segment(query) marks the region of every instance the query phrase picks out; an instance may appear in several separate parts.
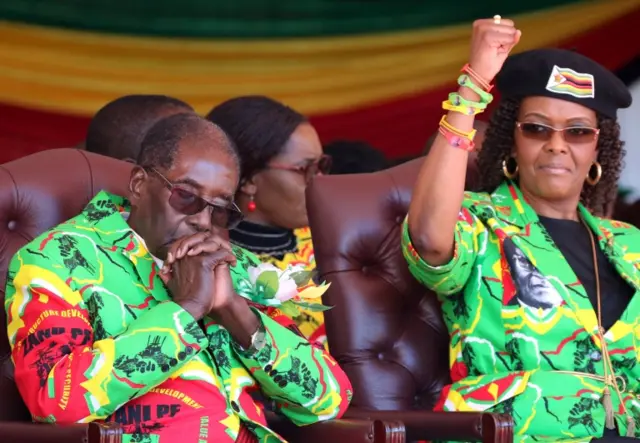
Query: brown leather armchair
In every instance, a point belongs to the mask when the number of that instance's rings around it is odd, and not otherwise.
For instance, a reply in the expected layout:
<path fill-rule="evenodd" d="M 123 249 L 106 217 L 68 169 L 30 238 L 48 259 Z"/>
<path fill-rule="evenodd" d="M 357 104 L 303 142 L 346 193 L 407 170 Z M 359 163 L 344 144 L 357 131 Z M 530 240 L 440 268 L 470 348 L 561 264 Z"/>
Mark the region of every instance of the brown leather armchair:
<path fill-rule="evenodd" d="M 41 152 L 0 166 L 0 301 L 4 301 L 6 272 L 10 259 L 19 248 L 39 234 L 78 214 L 93 196 L 102 189 L 122 195 L 126 194 L 131 165 L 120 161 L 73 149 L 61 149 Z M 10 359 L 10 350 L 6 332 L 6 318 L 4 308 L 0 311 L 0 442 L 15 443 L 117 443 L 121 441 L 122 431 L 117 425 L 95 423 L 65 427 L 31 423 L 30 415 L 23 402 L 13 380 L 13 365 Z M 304 441 L 308 443 L 340 442 L 359 443 L 381 443 L 389 441 L 385 430 L 391 425 L 375 419 L 336 420 L 299 428 L 287 421 L 273 416 L 269 422 L 273 429 L 292 442 Z"/>
<path fill-rule="evenodd" d="M 630 204 L 625 202 L 621 199 L 618 199 L 615 203 L 614 219 L 626 222 L 640 228 L 640 200 L 634 202 Z"/>
<path fill-rule="evenodd" d="M 400 249 L 400 226 L 407 212 L 412 191 L 422 159 L 418 159 L 385 171 L 369 174 L 318 177 L 307 190 L 307 204 L 314 242 L 317 265 L 322 278 L 332 284 L 322 301 L 335 308 L 325 313 L 326 330 L 331 351 L 348 375 L 354 387 L 354 397 L 347 416 L 373 418 L 397 423 L 401 428 L 389 431 L 401 434 L 405 426 L 407 440 L 440 440 L 498 442 L 511 442 L 513 437 L 513 423 L 509 416 L 484 413 L 448 413 L 431 411 L 443 387 L 449 380 L 448 361 L 448 336 L 435 295 L 424 288 L 410 274 Z M 473 188 L 477 179 L 477 171 L 470 167 L 467 177 L 468 188 Z"/>

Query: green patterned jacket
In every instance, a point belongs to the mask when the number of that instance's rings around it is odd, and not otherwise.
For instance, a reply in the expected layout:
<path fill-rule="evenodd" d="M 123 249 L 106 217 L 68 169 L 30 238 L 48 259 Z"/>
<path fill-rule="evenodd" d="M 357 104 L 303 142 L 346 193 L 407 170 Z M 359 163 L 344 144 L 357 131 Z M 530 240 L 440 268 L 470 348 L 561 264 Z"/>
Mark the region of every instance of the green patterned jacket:
<path fill-rule="evenodd" d="M 493 194 L 466 193 L 455 232 L 455 253 L 451 263 L 432 268 L 421 259 L 411 244 L 406 220 L 403 229 L 403 251 L 413 275 L 426 286 L 437 292 L 442 304 L 443 315 L 450 334 L 450 363 L 452 383 L 443 390 L 437 409 L 448 411 L 490 411 L 512 414 L 516 425 L 516 441 L 558 441 L 585 442 L 602 435 L 605 424 L 605 409 L 601 403 L 604 387 L 604 361 L 595 312 L 584 288 L 532 209 L 514 184 L 503 183 Z M 578 209 L 589 227 L 597 236 L 598 245 L 635 292 L 624 314 L 605 335 L 620 392 L 613 392 L 612 399 L 618 429 L 624 436 L 631 420 L 640 425 L 640 363 L 640 231 L 628 224 L 594 217 L 582 206 Z M 640 426 L 635 426 L 635 435 L 640 438 Z"/>
<path fill-rule="evenodd" d="M 123 425 L 128 442 L 231 442 L 247 431 L 261 442 L 277 442 L 282 440 L 267 428 L 262 406 L 251 398 L 254 391 L 261 390 L 264 397 L 273 400 L 278 410 L 299 425 L 341 417 L 351 399 L 351 388 L 348 379 L 330 355 L 299 336 L 292 321 L 276 308 L 255 309 L 266 331 L 267 344 L 253 355 L 238 347 L 224 328 L 206 317 L 201 328 L 189 314 L 172 301 L 158 273 L 158 266 L 140 239 L 130 228 L 123 217 L 128 204 L 124 199 L 100 192 L 80 215 L 41 235 L 18 251 L 10 265 L 5 304 L 17 385 L 34 420 L 61 424 L 99 420 L 115 421 Z M 234 248 L 239 263 L 231 269 L 234 285 L 246 293 L 261 277 L 255 275 L 259 263 L 253 255 L 239 248 Z"/>

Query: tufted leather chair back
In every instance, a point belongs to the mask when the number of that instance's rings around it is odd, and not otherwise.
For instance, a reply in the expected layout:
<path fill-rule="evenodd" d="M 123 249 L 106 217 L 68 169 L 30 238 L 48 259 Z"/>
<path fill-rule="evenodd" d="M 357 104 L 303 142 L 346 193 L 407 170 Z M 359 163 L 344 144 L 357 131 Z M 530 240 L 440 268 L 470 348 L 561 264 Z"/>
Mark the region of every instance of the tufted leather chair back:
<path fill-rule="evenodd" d="M 324 303 L 335 307 L 325 313 L 326 328 L 331 351 L 351 379 L 354 389 L 353 407 L 362 409 L 389 410 L 432 409 L 444 384 L 449 381 L 448 360 L 448 336 L 435 295 L 424 288 L 410 274 L 400 248 L 400 226 L 407 212 L 414 184 L 423 158 L 387 170 L 371 174 L 324 176 L 318 177 L 307 190 L 307 204 L 314 243 L 317 266 L 322 278 L 332 284 L 323 298 Z M 475 164 L 467 170 L 468 188 L 472 189 L 477 180 Z"/>
<path fill-rule="evenodd" d="M 619 198 L 615 203 L 615 208 L 613 216 L 614 219 L 626 222 L 640 228 L 640 200 L 638 200 L 633 203 L 629 204 Z"/>
<path fill-rule="evenodd" d="M 126 195 L 131 168 L 130 164 L 77 149 L 57 149 L 37 153 L 0 166 L 0 300 L 4 302 L 7 269 L 11 258 L 19 248 L 43 232 L 78 214 L 95 194 L 103 189 L 116 194 Z M 10 351 L 7 335 L 5 309 L 0 309 L 0 414 L 0 421 L 31 420 L 13 381 L 13 365 L 10 359 Z"/>

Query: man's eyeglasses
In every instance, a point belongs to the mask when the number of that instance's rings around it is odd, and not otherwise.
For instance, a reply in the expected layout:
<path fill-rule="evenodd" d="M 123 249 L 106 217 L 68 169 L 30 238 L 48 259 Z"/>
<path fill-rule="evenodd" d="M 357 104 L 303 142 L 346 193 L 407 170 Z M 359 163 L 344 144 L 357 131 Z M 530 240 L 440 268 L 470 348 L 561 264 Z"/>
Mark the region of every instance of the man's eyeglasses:
<path fill-rule="evenodd" d="M 194 193 L 179 186 L 173 183 L 154 168 L 144 168 L 149 172 L 153 173 L 160 178 L 171 193 L 168 200 L 171 207 L 177 211 L 185 215 L 194 215 L 201 212 L 208 206 L 212 207 L 211 218 L 212 224 L 223 229 L 233 229 L 243 220 L 243 214 L 236 204 L 231 201 L 228 206 L 218 205 L 210 203 Z"/>
<path fill-rule="evenodd" d="M 285 170 L 298 173 L 304 176 L 307 183 L 314 177 L 319 174 L 328 174 L 330 171 L 332 162 L 332 158 L 327 155 L 322 155 L 318 160 L 303 166 L 296 166 L 276 164 L 272 164 L 268 165 L 267 169 Z"/>
<path fill-rule="evenodd" d="M 546 142 L 552 138 L 554 132 L 560 132 L 566 142 L 572 144 L 581 144 L 593 142 L 598 137 L 600 130 L 596 128 L 581 126 L 577 126 L 562 128 L 558 129 L 541 123 L 525 122 L 516 122 L 516 126 L 526 138 L 538 141 Z"/>

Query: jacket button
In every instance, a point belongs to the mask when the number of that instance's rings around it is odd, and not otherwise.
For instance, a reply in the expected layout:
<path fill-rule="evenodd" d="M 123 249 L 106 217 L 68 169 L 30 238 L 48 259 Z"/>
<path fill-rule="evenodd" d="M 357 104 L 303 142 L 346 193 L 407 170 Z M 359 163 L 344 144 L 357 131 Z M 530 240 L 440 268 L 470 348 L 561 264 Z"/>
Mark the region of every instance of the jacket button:
<path fill-rule="evenodd" d="M 602 354 L 598 351 L 592 351 L 589 356 L 591 360 L 596 361 L 596 362 L 602 360 Z"/>

